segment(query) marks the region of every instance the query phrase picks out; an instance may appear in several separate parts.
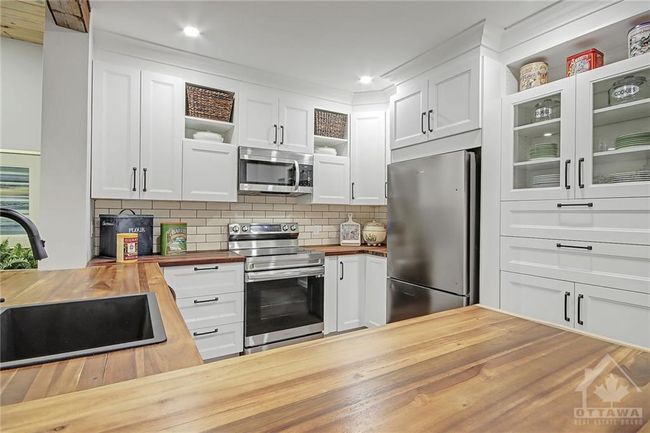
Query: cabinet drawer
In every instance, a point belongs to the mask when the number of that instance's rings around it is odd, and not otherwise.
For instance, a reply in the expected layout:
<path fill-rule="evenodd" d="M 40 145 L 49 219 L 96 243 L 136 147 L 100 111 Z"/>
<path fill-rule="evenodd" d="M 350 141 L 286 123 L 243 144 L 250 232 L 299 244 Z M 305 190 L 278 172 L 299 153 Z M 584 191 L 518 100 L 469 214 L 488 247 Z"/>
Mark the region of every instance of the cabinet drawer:
<path fill-rule="evenodd" d="M 244 285 L 244 278 L 243 263 L 236 263 L 234 264 L 215 264 L 168 267 L 164 269 L 164 275 L 168 285 L 173 289 L 176 294 L 177 299 L 214 295 L 225 293 L 242 292 Z"/>
<path fill-rule="evenodd" d="M 182 315 L 189 329 L 194 330 L 214 326 L 243 321 L 243 292 L 221 294 L 217 296 L 212 295 L 178 299 L 177 304 Z"/>
<path fill-rule="evenodd" d="M 650 198 L 628 198 L 623 199 L 572 200 L 562 201 L 547 200 L 539 201 L 511 201 L 501 203 L 501 235 L 511 236 L 568 239 L 587 241 L 625 243 L 650 245 Z"/>
<path fill-rule="evenodd" d="M 215 327 L 210 327 L 198 329 L 191 331 L 194 337 L 195 343 L 203 359 L 205 360 L 238 353 L 243 350 L 243 323 L 239 322 Z"/>
<path fill-rule="evenodd" d="M 560 240 L 556 239 L 542 239 L 501 237 L 501 270 L 590 284 L 594 284 L 638 292 L 650 293 L 650 246 Z"/>
<path fill-rule="evenodd" d="M 506 311 L 546 322 L 572 327 L 574 314 L 574 283 L 570 282 L 507 272 L 501 272 L 501 308 Z"/>

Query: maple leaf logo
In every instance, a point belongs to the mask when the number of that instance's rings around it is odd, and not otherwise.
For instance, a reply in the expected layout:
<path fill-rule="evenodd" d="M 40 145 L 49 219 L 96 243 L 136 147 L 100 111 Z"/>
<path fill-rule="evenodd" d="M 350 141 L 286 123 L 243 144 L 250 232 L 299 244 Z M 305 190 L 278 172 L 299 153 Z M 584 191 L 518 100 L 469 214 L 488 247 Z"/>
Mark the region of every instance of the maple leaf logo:
<path fill-rule="evenodd" d="M 627 385 L 619 384 L 619 380 L 617 377 L 610 373 L 605 380 L 605 386 L 599 385 L 595 388 L 594 392 L 603 402 L 608 403 L 612 406 L 614 402 L 619 402 L 629 393 Z"/>

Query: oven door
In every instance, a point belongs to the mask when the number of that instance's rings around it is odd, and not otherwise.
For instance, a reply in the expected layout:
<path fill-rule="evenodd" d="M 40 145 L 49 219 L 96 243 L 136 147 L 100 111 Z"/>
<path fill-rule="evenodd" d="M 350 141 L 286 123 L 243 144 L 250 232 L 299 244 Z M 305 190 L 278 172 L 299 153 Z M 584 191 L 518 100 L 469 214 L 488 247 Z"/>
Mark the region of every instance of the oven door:
<path fill-rule="evenodd" d="M 245 323 L 244 328 L 245 334 L 244 347 L 252 347 L 323 332 L 324 272 L 324 266 L 311 267 L 255 272 L 247 272 L 245 279 Z"/>

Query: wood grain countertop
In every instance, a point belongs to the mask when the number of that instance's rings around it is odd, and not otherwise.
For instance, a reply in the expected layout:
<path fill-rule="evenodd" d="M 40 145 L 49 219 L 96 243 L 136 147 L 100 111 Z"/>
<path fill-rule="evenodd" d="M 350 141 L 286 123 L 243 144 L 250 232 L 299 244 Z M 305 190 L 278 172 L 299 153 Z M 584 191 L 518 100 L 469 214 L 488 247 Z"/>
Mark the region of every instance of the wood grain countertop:
<path fill-rule="evenodd" d="M 179 255 L 162 256 L 157 254 L 148 256 L 143 256 L 138 259 L 138 263 L 156 263 L 163 267 L 168 266 L 195 265 L 217 263 L 221 263 L 244 262 L 245 257 L 231 252 L 227 250 L 210 250 L 212 251 L 189 252 Z M 88 264 L 88 266 L 103 266 L 116 263 L 114 258 L 100 257 L 94 257 Z"/>
<path fill-rule="evenodd" d="M 0 404 L 4 405 L 87 389 L 136 378 L 202 364 L 202 360 L 178 309 L 158 265 L 153 262 L 56 271 L 0 271 L 0 295 L 6 299 L 2 306 L 111 296 L 152 291 L 156 294 L 167 338 L 167 342 L 90 356 L 0 371 Z"/>
<path fill-rule="evenodd" d="M 72 432 L 157 431 L 200 432 L 465 432 L 646 432 L 650 430 L 650 352 L 619 345 L 476 306 L 472 306 L 337 336 L 92 389 L 4 407 L 0 426 L 3 432 L 60 431 Z M 582 408 L 583 400 L 588 407 L 640 408 L 641 418 L 608 423 L 574 417 L 574 408 Z M 607 379 L 628 393 L 616 391 L 614 402 L 596 388 Z M 579 390 L 585 385 L 586 401 Z"/>
<path fill-rule="evenodd" d="M 367 246 L 351 246 L 329 245 L 323 246 L 310 246 L 305 248 L 316 251 L 324 252 L 326 256 L 348 255 L 357 254 L 369 254 L 383 257 L 387 257 L 387 250 L 386 246 L 373 247 Z"/>

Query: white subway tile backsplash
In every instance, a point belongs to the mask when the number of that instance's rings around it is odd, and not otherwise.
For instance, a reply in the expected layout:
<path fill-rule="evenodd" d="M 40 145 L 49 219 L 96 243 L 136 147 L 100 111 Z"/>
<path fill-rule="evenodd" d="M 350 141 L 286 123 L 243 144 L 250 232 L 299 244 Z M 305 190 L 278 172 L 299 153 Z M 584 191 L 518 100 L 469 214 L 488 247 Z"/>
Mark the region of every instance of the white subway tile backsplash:
<path fill-rule="evenodd" d="M 237 203 L 134 200 L 94 200 L 94 233 L 93 238 L 96 255 L 99 249 L 99 214 L 115 214 L 124 208 L 132 209 L 138 214 L 154 215 L 154 252 L 158 252 L 158 246 L 161 222 L 186 222 L 188 226 L 188 251 L 198 251 L 227 249 L 227 224 L 232 223 L 274 223 L 297 222 L 301 227 L 300 246 L 338 244 L 339 224 L 347 220 L 347 215 L 351 213 L 354 221 L 364 224 L 373 219 L 385 223 L 387 216 L 386 206 L 317 205 L 297 204 L 297 198 L 286 197 L 240 196 Z"/>

